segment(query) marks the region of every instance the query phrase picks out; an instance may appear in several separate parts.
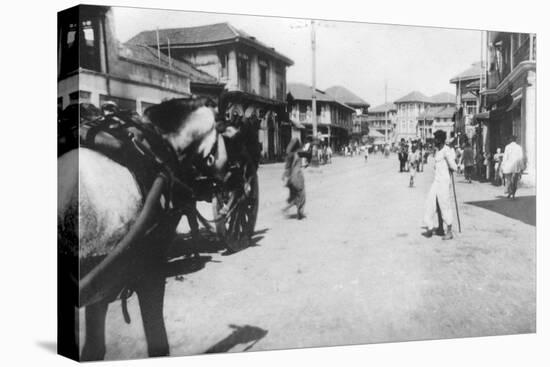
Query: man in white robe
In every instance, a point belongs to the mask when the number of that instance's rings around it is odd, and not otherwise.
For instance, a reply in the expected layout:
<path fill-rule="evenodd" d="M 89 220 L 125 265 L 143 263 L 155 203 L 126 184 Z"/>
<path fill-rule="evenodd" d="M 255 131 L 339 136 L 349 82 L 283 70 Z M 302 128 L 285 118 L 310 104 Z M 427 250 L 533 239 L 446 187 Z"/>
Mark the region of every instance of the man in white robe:
<path fill-rule="evenodd" d="M 429 191 L 427 199 L 424 217 L 424 223 L 428 230 L 423 234 L 427 237 L 431 237 L 438 226 L 438 220 L 437 209 L 439 207 L 446 232 L 442 239 L 449 240 L 453 238 L 452 227 L 453 219 L 453 214 L 451 196 L 451 173 L 457 170 L 454 151 L 445 144 L 446 138 L 446 132 L 439 130 L 434 133 L 434 140 L 436 148 L 435 160 L 435 171 L 434 180 Z"/>
<path fill-rule="evenodd" d="M 505 194 L 509 198 L 514 199 L 517 188 L 517 184 L 522 172 L 524 169 L 524 165 L 523 152 L 521 146 L 516 143 L 516 136 L 509 137 L 509 144 L 505 148 L 502 164 L 502 172 L 505 178 L 506 186 Z"/>

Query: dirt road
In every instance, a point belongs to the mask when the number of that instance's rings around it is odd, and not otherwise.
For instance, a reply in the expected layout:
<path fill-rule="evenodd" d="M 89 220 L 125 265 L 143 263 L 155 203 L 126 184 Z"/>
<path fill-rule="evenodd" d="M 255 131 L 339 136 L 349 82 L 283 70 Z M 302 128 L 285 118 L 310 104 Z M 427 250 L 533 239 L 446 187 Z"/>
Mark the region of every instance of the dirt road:
<path fill-rule="evenodd" d="M 425 197 L 434 173 L 429 167 L 417 175 L 417 187 L 408 188 L 408 173 L 398 173 L 398 159 L 371 155 L 367 164 L 362 157 L 335 158 L 332 164 L 305 171 L 307 192 L 306 219 L 300 221 L 280 213 L 287 194 L 280 180 L 282 164 L 263 165 L 259 170 L 261 199 L 254 246 L 229 256 L 214 242 L 200 247 L 201 257 L 186 256 L 193 245 L 181 240 L 177 244 L 172 262 L 166 290 L 165 315 L 172 355 L 186 355 L 213 352 L 260 350 L 534 332 L 535 328 L 535 263 L 534 190 L 523 189 L 515 202 L 502 198 L 502 188 L 475 182 L 467 185 L 460 176 L 457 183 L 463 232 L 452 241 L 442 241 L 439 236 L 427 239 L 422 236 L 421 222 Z M 132 296 L 128 305 L 132 320 L 131 325 L 124 324 L 119 301 L 111 304 L 107 319 L 107 359 L 146 357 L 146 348 L 136 297 Z"/>

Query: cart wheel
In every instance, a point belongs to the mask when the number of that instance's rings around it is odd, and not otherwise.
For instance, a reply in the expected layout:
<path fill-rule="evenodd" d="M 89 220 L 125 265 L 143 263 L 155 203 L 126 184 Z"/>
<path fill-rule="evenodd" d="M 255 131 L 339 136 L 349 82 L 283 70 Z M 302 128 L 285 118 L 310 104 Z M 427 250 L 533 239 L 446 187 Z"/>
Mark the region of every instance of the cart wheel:
<path fill-rule="evenodd" d="M 230 202 L 232 196 L 234 196 L 233 202 L 237 203 L 235 209 L 230 212 L 224 221 L 220 221 L 216 223 L 216 230 L 219 237 L 223 239 L 228 249 L 232 251 L 238 251 L 248 246 L 251 238 L 254 233 L 257 217 L 259 201 L 259 189 L 257 173 L 254 173 L 244 185 L 244 187 L 234 191 L 224 192 L 216 195 L 212 201 L 214 216 L 215 218 L 219 217 L 223 207 Z"/>

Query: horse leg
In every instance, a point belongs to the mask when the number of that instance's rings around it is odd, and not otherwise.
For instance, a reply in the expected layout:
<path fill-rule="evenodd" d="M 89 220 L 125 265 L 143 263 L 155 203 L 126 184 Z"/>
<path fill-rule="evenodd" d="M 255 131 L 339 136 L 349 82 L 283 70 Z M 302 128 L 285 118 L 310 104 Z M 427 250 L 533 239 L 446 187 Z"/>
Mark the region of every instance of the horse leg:
<path fill-rule="evenodd" d="M 104 301 L 101 301 L 86 307 L 85 312 L 85 342 L 82 353 L 81 358 L 82 361 L 91 361 L 104 359 L 106 350 L 105 341 L 105 323 L 108 306 L 108 302 Z"/>
<path fill-rule="evenodd" d="M 148 348 L 148 356 L 153 357 L 165 356 L 169 355 L 169 348 L 163 313 L 163 308 L 165 288 L 165 278 L 159 274 L 144 280 L 136 290 L 138 296 L 141 312 L 144 330 Z"/>

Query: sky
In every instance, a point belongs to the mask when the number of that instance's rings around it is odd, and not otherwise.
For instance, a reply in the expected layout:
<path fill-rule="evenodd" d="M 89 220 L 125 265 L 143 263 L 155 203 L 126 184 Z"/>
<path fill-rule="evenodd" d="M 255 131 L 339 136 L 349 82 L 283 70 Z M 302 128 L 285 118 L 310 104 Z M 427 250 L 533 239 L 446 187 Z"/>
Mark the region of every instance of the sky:
<path fill-rule="evenodd" d="M 317 88 L 323 90 L 335 85 L 344 86 L 374 107 L 385 102 L 384 86 L 387 82 L 387 101 L 391 102 L 412 91 L 419 91 L 429 96 L 442 92 L 455 93 L 455 86 L 448 81 L 481 58 L 481 30 L 470 30 L 407 26 L 318 20 L 316 29 L 317 49 L 317 65 L 316 72 Z M 312 80 L 310 21 L 302 19 L 254 16 L 132 8 L 114 7 L 115 30 L 119 40 L 125 42 L 141 31 L 162 28 L 187 27 L 224 22 L 228 22 L 292 59 L 295 63 L 287 71 L 287 82 L 298 82 L 310 85 Z"/>

